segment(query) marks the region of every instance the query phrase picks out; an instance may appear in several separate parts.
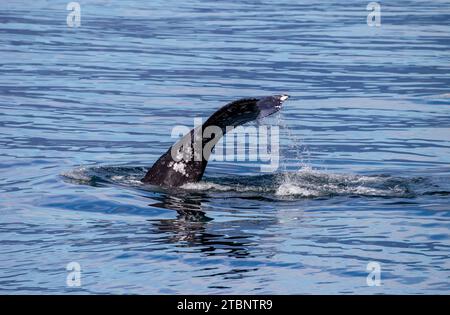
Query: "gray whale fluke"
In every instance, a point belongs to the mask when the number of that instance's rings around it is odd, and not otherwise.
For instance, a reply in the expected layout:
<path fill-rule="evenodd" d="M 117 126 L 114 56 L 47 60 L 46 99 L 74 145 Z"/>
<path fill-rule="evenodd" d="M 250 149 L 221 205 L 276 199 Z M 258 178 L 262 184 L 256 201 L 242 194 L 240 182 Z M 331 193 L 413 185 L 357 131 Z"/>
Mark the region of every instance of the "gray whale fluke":
<path fill-rule="evenodd" d="M 203 125 L 193 129 L 176 143 L 164 154 L 160 157 L 148 171 L 145 176 L 141 181 L 149 184 L 168 187 L 178 187 L 188 183 L 200 181 L 202 177 L 208 161 L 209 155 L 204 156 L 203 152 L 206 145 L 208 146 L 209 154 L 215 145 L 225 133 L 240 125 L 244 124 L 253 120 L 268 116 L 280 110 L 283 102 L 288 99 L 289 95 L 275 95 L 259 98 L 246 98 L 235 101 L 224 106 L 210 116 Z M 211 137 L 207 137 L 202 133 L 209 127 L 216 128 L 215 130 L 222 132 L 212 133 Z"/>

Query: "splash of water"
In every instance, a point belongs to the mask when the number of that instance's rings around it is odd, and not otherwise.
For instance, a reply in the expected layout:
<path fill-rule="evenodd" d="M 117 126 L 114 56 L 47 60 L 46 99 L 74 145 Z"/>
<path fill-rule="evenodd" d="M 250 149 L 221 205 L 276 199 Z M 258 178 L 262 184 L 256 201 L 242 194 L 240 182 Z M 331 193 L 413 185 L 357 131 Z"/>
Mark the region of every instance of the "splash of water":
<path fill-rule="evenodd" d="M 269 196 L 276 199 L 289 199 L 323 197 L 344 196 L 412 197 L 417 194 L 430 193 L 429 189 L 443 189 L 430 184 L 430 179 L 419 177 L 410 178 L 404 177 L 394 177 L 386 175 L 370 175 L 372 176 L 332 173 L 314 169 L 308 166 L 304 166 L 296 172 L 284 172 L 268 175 L 246 176 L 232 176 L 213 178 L 207 178 L 197 183 L 189 183 L 179 188 L 186 192 L 208 192 L 234 194 L 238 196 L 245 193 L 250 193 L 256 196 Z M 135 167 L 114 167 L 81 167 L 61 175 L 70 183 L 85 184 L 94 186 L 105 185 L 117 185 L 153 191 L 155 187 L 143 184 L 140 180 L 145 174 L 145 168 Z"/>

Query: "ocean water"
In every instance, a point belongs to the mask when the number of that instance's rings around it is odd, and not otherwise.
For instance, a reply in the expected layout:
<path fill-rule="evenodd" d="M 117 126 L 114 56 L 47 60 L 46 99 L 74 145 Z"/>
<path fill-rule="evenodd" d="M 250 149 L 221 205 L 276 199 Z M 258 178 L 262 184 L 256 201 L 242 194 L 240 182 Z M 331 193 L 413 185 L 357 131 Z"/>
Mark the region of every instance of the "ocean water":
<path fill-rule="evenodd" d="M 8 294 L 337 294 L 449 294 L 450 290 L 450 5 L 449 1 L 381 1 L 381 27 L 369 27 L 366 22 L 368 1 L 172 1 L 81 1 L 81 27 L 67 27 L 67 1 L 12 1 L 0 3 L 0 292 Z M 289 93 L 290 97 L 280 113 L 259 123 L 280 126 L 280 166 L 275 173 L 261 173 L 259 161 L 211 161 L 202 182 L 171 190 L 143 185 L 140 181 L 146 170 L 174 141 L 170 134 L 174 125 L 193 126 L 194 117 L 207 118 L 217 108 L 240 97 Z M 80 266 L 80 286 L 69 286 L 67 265 L 73 261 Z M 369 285 L 375 274 L 369 267 L 379 266 L 380 286 Z"/>

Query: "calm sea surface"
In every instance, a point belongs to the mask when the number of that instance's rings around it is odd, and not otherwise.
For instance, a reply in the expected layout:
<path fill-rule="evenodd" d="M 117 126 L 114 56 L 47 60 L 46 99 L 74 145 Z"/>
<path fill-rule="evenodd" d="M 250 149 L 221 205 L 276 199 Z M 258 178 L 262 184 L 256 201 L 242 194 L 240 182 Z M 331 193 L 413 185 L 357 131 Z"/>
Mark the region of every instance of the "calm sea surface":
<path fill-rule="evenodd" d="M 10 1 L 0 3 L 0 293 L 70 294 L 103 293 L 215 294 L 382 293 L 450 293 L 450 1 L 382 1 L 381 27 L 369 27 L 366 22 L 368 1 L 173 1 L 81 1 L 81 27 L 69 28 L 66 23 L 68 1 Z M 156 189 L 138 183 L 145 171 L 174 141 L 170 134 L 174 125 L 193 126 L 194 117 L 206 118 L 220 106 L 237 98 L 283 93 L 292 95 L 281 112 L 263 122 L 280 126 L 281 166 L 274 174 L 260 173 L 260 162 L 211 161 L 201 183 L 177 190 Z M 81 287 L 68 287 L 66 265 L 74 261 L 81 266 Z M 380 266 L 382 286 L 367 286 L 368 263 Z"/>

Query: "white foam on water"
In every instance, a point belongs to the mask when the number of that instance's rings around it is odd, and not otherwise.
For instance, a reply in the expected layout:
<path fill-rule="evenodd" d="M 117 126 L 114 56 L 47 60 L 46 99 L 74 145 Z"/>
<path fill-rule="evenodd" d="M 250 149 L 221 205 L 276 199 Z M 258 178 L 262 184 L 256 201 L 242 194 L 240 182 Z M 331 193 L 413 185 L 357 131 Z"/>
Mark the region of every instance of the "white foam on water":
<path fill-rule="evenodd" d="M 316 197 L 320 195 L 321 194 L 317 191 L 311 190 L 297 186 L 293 184 L 289 183 L 285 183 L 280 185 L 277 189 L 275 193 L 275 195 L 280 196 L 295 196 L 312 197 Z"/>
<path fill-rule="evenodd" d="M 143 182 L 138 178 L 134 176 L 115 175 L 111 177 L 111 180 L 120 184 L 127 185 L 135 186 L 139 186 L 143 185 Z"/>
<path fill-rule="evenodd" d="M 203 191 L 209 190 L 222 191 L 231 191 L 235 189 L 231 186 L 222 185 L 210 182 L 197 182 L 195 183 L 187 183 L 181 186 L 182 189 L 190 190 Z"/>
<path fill-rule="evenodd" d="M 386 185 L 389 178 L 381 176 L 369 176 L 349 174 L 335 174 L 313 169 L 309 166 L 305 166 L 296 172 L 292 173 L 286 173 L 282 174 L 281 181 L 275 191 L 275 195 L 282 196 L 291 196 L 314 197 L 333 195 L 350 195 L 373 196 L 396 196 L 405 194 L 407 190 L 397 185 L 390 188 L 388 184 L 384 189 L 383 185 Z"/>
<path fill-rule="evenodd" d="M 79 167 L 72 170 L 65 172 L 61 173 L 61 176 L 65 177 L 69 179 L 81 182 L 90 182 L 92 178 L 92 177 L 87 174 L 87 168 L 85 167 Z"/>
<path fill-rule="evenodd" d="M 210 191 L 227 192 L 231 191 L 238 192 L 267 192 L 271 187 L 258 186 L 241 184 L 221 184 L 205 181 L 193 183 L 187 183 L 181 186 L 182 189 L 190 190 L 203 191 Z"/>
<path fill-rule="evenodd" d="M 337 195 L 382 196 L 403 196 L 408 193 L 408 184 L 402 184 L 402 179 L 385 176 L 366 176 L 362 175 L 330 173 L 326 171 L 318 170 L 304 164 L 297 172 L 287 172 L 275 174 L 271 177 L 263 176 L 245 176 L 228 179 L 219 179 L 212 181 L 205 180 L 195 183 L 187 183 L 179 188 L 191 191 L 206 191 L 248 193 L 271 195 L 282 197 L 287 197 L 291 196 L 308 198 Z M 144 185 L 141 181 L 143 170 L 134 168 L 112 167 L 86 167 L 82 166 L 61 174 L 62 176 L 82 184 L 90 184 L 94 180 L 108 181 L 120 185 L 137 187 Z"/>

